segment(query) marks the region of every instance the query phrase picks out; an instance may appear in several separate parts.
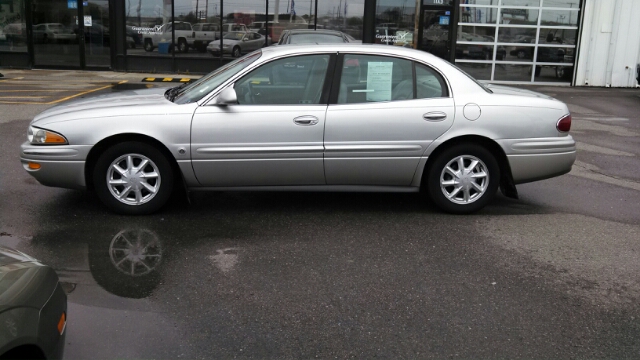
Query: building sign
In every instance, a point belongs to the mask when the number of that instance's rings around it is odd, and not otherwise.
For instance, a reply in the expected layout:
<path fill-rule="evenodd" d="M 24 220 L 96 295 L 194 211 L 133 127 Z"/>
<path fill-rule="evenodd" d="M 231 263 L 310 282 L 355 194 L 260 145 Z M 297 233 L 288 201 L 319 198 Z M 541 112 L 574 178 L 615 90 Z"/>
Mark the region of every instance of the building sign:
<path fill-rule="evenodd" d="M 67 1 L 68 9 L 77 9 L 77 0 L 69 0 Z"/>
<path fill-rule="evenodd" d="M 443 6 L 441 5 L 451 6 L 453 1 L 451 0 L 423 0 L 423 5 L 438 5 Z"/>
<path fill-rule="evenodd" d="M 449 21 L 450 17 L 448 16 L 440 16 L 439 19 L 439 24 L 442 25 L 449 25 Z"/>

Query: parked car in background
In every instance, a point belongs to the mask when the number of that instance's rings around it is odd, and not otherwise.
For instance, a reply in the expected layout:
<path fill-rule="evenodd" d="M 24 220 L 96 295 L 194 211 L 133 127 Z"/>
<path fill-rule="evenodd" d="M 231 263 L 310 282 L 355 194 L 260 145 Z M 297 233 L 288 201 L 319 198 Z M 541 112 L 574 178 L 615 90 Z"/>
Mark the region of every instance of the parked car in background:
<path fill-rule="evenodd" d="M 213 23 L 199 23 L 193 25 L 194 37 L 193 46 L 197 51 L 202 52 L 206 52 L 206 49 L 209 43 L 220 38 L 220 25 Z"/>
<path fill-rule="evenodd" d="M 26 24 L 22 23 L 13 23 L 7 25 L 3 27 L 3 32 L 6 38 L 6 41 L 16 44 L 26 44 Z"/>
<path fill-rule="evenodd" d="M 175 26 L 175 42 L 170 47 L 180 52 L 188 52 L 189 47 L 193 46 L 194 36 L 192 25 L 187 22 L 176 21 L 162 25 L 151 31 L 143 35 L 144 49 L 148 52 L 152 52 L 161 43 L 171 43 L 172 39 L 172 30 Z"/>
<path fill-rule="evenodd" d="M 228 32 L 222 39 L 222 49 L 224 54 L 229 54 L 235 57 L 239 57 L 243 54 L 253 51 L 265 46 L 265 37 L 259 33 L 253 32 L 239 32 Z M 209 43 L 207 50 L 210 53 L 215 56 L 220 56 L 220 39 Z"/>
<path fill-rule="evenodd" d="M 62 359 L 65 344 L 67 313 L 67 298 L 56 273 L 51 267 L 42 264 L 35 259 L 18 251 L 0 245 L 0 359 Z"/>
<path fill-rule="evenodd" d="M 269 190 L 425 192 L 435 205 L 447 212 L 463 214 L 480 210 L 494 198 L 499 187 L 506 196 L 517 198 L 516 184 L 541 180 L 569 173 L 576 157 L 576 143 L 570 135 L 571 115 L 566 104 L 546 95 L 527 90 L 494 85 L 484 86 L 450 63 L 426 52 L 396 46 L 347 44 L 295 45 L 267 47 L 229 63 L 193 83 L 165 90 L 156 88 L 111 94 L 64 103 L 48 109 L 36 116 L 27 129 L 27 141 L 22 144 L 20 159 L 25 170 L 43 185 L 79 189 L 91 188 L 107 207 L 120 214 L 148 214 L 163 207 L 179 184 L 193 190 L 245 191 Z M 229 33 L 233 44 L 240 44 L 248 33 Z"/>
<path fill-rule="evenodd" d="M 77 42 L 77 36 L 70 27 L 68 27 L 60 23 L 41 23 L 33 26 L 33 37 L 35 43 L 41 43 L 45 44 L 50 43 L 62 43 Z"/>
<path fill-rule="evenodd" d="M 293 44 L 313 44 L 336 43 L 341 43 L 360 42 L 349 35 L 339 31 L 331 30 L 296 29 L 292 29 L 283 31 L 278 42 L 278 45 Z"/>

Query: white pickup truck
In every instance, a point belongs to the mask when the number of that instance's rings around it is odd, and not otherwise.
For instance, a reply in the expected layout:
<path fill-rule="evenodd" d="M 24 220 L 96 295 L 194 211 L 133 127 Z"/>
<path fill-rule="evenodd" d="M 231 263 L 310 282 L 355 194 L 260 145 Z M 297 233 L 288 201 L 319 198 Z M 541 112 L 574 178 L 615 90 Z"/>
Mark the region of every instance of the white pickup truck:
<path fill-rule="evenodd" d="M 187 52 L 189 48 L 194 46 L 195 33 L 194 32 L 191 24 L 187 22 L 181 22 L 177 21 L 157 26 L 149 29 L 143 33 L 143 41 L 144 49 L 148 52 L 152 52 L 161 43 L 171 42 L 172 36 L 172 29 L 175 25 L 175 42 L 172 46 L 180 52 Z"/>
<path fill-rule="evenodd" d="M 220 39 L 220 23 L 200 23 L 193 25 L 194 39 L 192 47 L 196 49 L 200 52 L 206 52 L 207 45 L 211 42 Z M 247 32 L 248 30 L 245 24 L 224 23 L 223 26 L 223 33 L 225 34 L 229 32 L 236 31 Z"/>

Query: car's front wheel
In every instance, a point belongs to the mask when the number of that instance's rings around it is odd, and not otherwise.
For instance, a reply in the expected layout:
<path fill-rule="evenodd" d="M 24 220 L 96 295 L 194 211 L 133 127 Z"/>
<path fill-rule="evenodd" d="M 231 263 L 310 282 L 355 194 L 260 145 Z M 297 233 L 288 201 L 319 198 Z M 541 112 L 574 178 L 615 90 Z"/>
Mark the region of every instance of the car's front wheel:
<path fill-rule="evenodd" d="M 427 172 L 427 190 L 430 198 L 436 206 L 447 212 L 457 214 L 465 214 L 474 212 L 479 210 L 488 204 L 496 194 L 499 185 L 500 171 L 497 161 L 490 151 L 481 146 L 474 144 L 459 144 L 445 150 L 436 157 L 433 163 L 429 165 Z"/>
<path fill-rule="evenodd" d="M 168 200 L 172 192 L 174 176 L 171 165 L 165 156 L 156 148 L 148 144 L 140 142 L 123 142 L 108 148 L 99 158 L 93 171 L 93 182 L 97 195 L 104 204 L 116 213 L 131 215 L 141 215 L 153 213 L 161 208 Z"/>
<path fill-rule="evenodd" d="M 237 46 L 233 48 L 232 52 L 232 56 L 236 58 L 239 58 L 241 55 L 241 51 L 240 47 Z"/>

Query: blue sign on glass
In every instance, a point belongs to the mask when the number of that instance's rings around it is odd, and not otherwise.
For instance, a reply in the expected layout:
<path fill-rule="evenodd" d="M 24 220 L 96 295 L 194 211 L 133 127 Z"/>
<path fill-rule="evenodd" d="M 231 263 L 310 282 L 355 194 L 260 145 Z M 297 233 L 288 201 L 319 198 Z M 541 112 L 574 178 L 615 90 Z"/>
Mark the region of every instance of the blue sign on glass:
<path fill-rule="evenodd" d="M 88 1 L 83 1 L 83 6 L 88 6 Z"/>
<path fill-rule="evenodd" d="M 68 3 L 68 8 L 71 9 L 77 9 L 77 0 L 68 0 L 67 5 Z"/>
<path fill-rule="evenodd" d="M 450 15 L 450 11 L 445 11 L 445 15 Z"/>
<path fill-rule="evenodd" d="M 448 16 L 440 16 L 439 23 L 441 25 L 449 25 L 449 21 L 450 17 Z"/>

